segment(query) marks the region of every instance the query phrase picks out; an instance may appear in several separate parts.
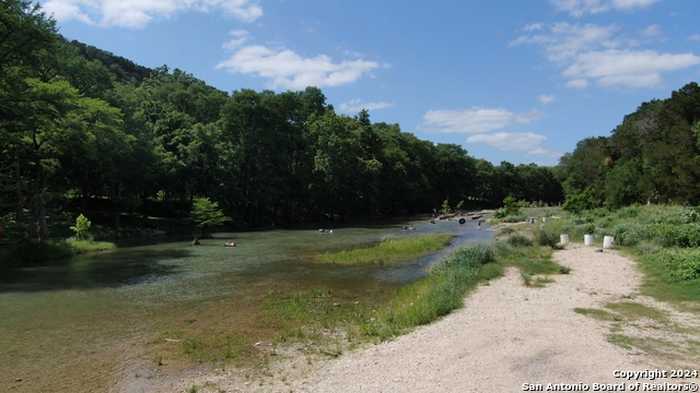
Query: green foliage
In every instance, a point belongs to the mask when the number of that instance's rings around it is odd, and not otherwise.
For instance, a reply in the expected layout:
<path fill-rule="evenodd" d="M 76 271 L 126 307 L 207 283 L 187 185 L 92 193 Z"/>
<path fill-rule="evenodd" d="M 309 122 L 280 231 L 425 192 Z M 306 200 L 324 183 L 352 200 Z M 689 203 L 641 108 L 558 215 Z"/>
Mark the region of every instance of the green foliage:
<path fill-rule="evenodd" d="M 700 247 L 700 224 L 659 224 L 653 226 L 651 229 L 654 235 L 663 246 L 668 247 L 691 247 L 695 248 Z"/>
<path fill-rule="evenodd" d="M 700 203 L 700 161 L 699 126 L 697 120 L 700 116 L 700 87 L 696 82 L 691 82 L 671 94 L 670 98 L 643 103 L 635 112 L 624 117 L 624 121 L 614 129 L 610 137 L 588 138 L 578 143 L 575 150 L 561 159 L 559 170 L 566 190 L 568 210 L 578 212 L 605 204 L 613 209 L 634 203 Z"/>
<path fill-rule="evenodd" d="M 465 293 L 476 286 L 478 282 L 494 278 L 502 274 L 502 267 L 496 264 L 491 263 L 494 259 L 493 251 L 484 245 L 460 249 L 435 268 L 431 272 L 426 278 L 401 288 L 396 296 L 388 306 L 378 311 L 377 315 L 365 323 L 364 328 L 365 334 L 385 339 L 398 335 L 413 327 L 428 323 L 462 306 Z"/>
<path fill-rule="evenodd" d="M 91 227 L 92 223 L 87 217 L 81 214 L 75 219 L 75 225 L 70 227 L 70 228 L 74 233 L 75 238 L 78 240 L 86 240 L 91 239 L 92 236 L 90 232 Z"/>
<path fill-rule="evenodd" d="M 623 246 L 634 246 L 644 240 L 648 237 L 644 227 L 640 225 L 632 223 L 620 223 L 612 226 L 612 234 L 615 238 L 616 243 Z"/>
<path fill-rule="evenodd" d="M 372 123 L 366 110 L 354 117 L 337 114 L 320 89 L 311 87 L 294 92 L 238 90 L 229 94 L 212 87 L 184 71 L 164 67 L 150 69 L 94 47 L 60 37 L 52 20 L 30 1 L 9 0 L 0 9 L 0 54 L 0 172 L 1 184 L 0 216 L 17 211 L 17 226 L 31 231 L 12 231 L 13 240 L 26 236 L 45 241 L 58 220 L 47 209 L 62 204 L 91 216 L 94 211 L 109 212 L 118 227 L 122 217 L 154 216 L 147 207 L 158 201 L 170 215 L 184 220 L 188 211 L 174 208 L 199 196 L 211 198 L 241 226 L 255 227 L 315 221 L 429 212 L 444 201 L 463 201 L 455 206 L 443 203 L 442 212 L 496 206 L 509 194 L 516 200 L 549 204 L 562 202 L 563 188 L 551 168 L 533 165 L 494 164 L 473 158 L 460 145 L 431 143 L 403 131 L 398 124 Z M 221 223 L 221 213 L 196 220 L 201 229 Z"/>
<path fill-rule="evenodd" d="M 444 199 L 441 205 L 440 212 L 443 214 L 449 214 L 453 212 L 452 208 L 450 206 L 449 201 L 448 199 Z"/>
<path fill-rule="evenodd" d="M 453 236 L 446 234 L 436 234 L 413 237 L 390 239 L 385 240 L 373 246 L 369 247 L 325 253 L 318 256 L 317 261 L 324 263 L 330 263 L 348 265 L 375 264 L 390 264 L 416 258 L 429 253 L 437 251 L 446 246 L 451 240 Z"/>
<path fill-rule="evenodd" d="M 222 225 L 229 221 L 229 219 L 219 207 L 218 203 L 210 200 L 209 198 L 194 198 L 191 213 L 191 217 L 196 226 L 202 229 L 210 227 Z"/>
<path fill-rule="evenodd" d="M 567 194 L 566 200 L 563 206 L 564 210 L 569 211 L 575 213 L 580 213 L 586 210 L 594 209 L 596 207 L 600 205 L 596 199 L 591 189 L 590 188 L 574 194 Z"/>
<path fill-rule="evenodd" d="M 529 238 L 523 235 L 519 234 L 517 234 L 510 236 L 507 240 L 508 244 L 509 244 L 515 247 L 528 247 L 533 245 L 533 241 Z"/>
<path fill-rule="evenodd" d="M 659 252 L 653 256 L 654 262 L 665 267 L 669 278 L 674 282 L 697 280 L 700 276 L 700 250 L 696 249 L 666 249 Z"/>
<path fill-rule="evenodd" d="M 560 248 L 559 244 L 561 232 L 553 229 L 550 227 L 546 227 L 542 228 L 538 228 L 535 232 L 535 239 L 537 244 L 541 246 L 552 247 L 550 248 L 556 249 Z"/>

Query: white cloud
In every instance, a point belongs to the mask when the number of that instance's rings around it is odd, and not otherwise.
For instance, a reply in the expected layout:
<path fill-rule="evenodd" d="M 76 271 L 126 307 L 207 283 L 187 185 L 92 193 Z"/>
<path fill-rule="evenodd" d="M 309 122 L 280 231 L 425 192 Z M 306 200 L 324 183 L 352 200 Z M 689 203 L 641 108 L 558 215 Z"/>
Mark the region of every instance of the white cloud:
<path fill-rule="evenodd" d="M 467 139 L 467 143 L 474 144 L 484 144 L 503 151 L 515 151 L 524 152 L 531 155 L 547 156 L 553 158 L 561 157 L 561 153 L 545 148 L 543 145 L 547 138 L 546 136 L 540 134 L 529 132 L 516 133 L 514 132 L 496 132 L 497 133 L 471 135 Z"/>
<path fill-rule="evenodd" d="M 643 37 L 652 38 L 658 37 L 664 34 L 660 26 L 656 24 L 652 24 L 643 29 L 641 33 Z"/>
<path fill-rule="evenodd" d="M 660 53 L 650 50 L 637 49 L 642 43 L 638 40 L 621 37 L 616 26 L 583 25 L 564 23 L 557 23 L 539 32 L 521 35 L 513 41 L 511 45 L 533 44 L 542 47 L 548 60 L 560 67 L 569 87 L 581 89 L 588 87 L 591 81 L 601 86 L 617 86 L 631 88 L 639 88 L 655 86 L 662 82 L 664 73 L 684 69 L 698 64 L 698 57 L 691 53 Z M 642 32 L 641 36 L 651 39 L 662 34 L 660 27 L 656 25 L 650 25 Z"/>
<path fill-rule="evenodd" d="M 584 89 L 589 86 L 587 85 L 589 84 L 587 80 L 583 79 L 574 79 L 567 81 L 566 86 L 571 88 L 580 89 Z"/>
<path fill-rule="evenodd" d="M 615 39 L 615 34 L 619 29 L 615 26 L 603 26 L 588 24 L 584 25 L 572 24 L 563 22 L 552 24 L 547 31 L 534 34 L 521 35 L 511 42 L 511 46 L 515 46 L 525 44 L 532 44 L 542 46 L 550 60 L 559 62 L 564 61 L 575 56 L 579 53 L 583 51 L 602 46 L 611 48 L 621 45 L 619 41 Z"/>
<path fill-rule="evenodd" d="M 648 7 L 657 2 L 659 0 L 549 0 L 559 11 L 566 12 L 575 17 L 581 17 L 587 15 L 591 15 L 616 10 L 628 11 Z"/>
<path fill-rule="evenodd" d="M 552 95 L 541 94 L 537 98 L 539 102 L 545 105 L 552 103 L 555 99 L 556 98 Z"/>
<path fill-rule="evenodd" d="M 391 102 L 383 101 L 368 102 L 364 102 L 358 99 L 354 99 L 343 103 L 342 102 L 339 106 L 340 111 L 344 113 L 350 114 L 354 114 L 359 112 L 364 109 L 369 110 L 367 111 L 379 110 L 392 107 L 395 105 Z"/>
<path fill-rule="evenodd" d="M 82 11 L 79 5 L 70 1 L 50 0 L 43 4 L 44 11 L 53 16 L 56 20 L 63 21 L 76 20 L 88 24 L 93 24 L 95 23 L 86 13 Z"/>
<path fill-rule="evenodd" d="M 544 24 L 539 22 L 533 22 L 535 23 L 531 23 L 524 26 L 522 30 L 526 32 L 539 31 L 543 29 L 544 28 Z"/>
<path fill-rule="evenodd" d="M 228 33 L 231 38 L 222 45 L 224 49 L 233 50 L 239 47 L 248 41 L 250 37 L 250 33 L 245 30 L 233 30 Z"/>
<path fill-rule="evenodd" d="M 595 80 L 600 85 L 605 86 L 640 87 L 649 87 L 657 85 L 662 81 L 661 73 L 687 68 L 694 65 L 700 64 L 700 58 L 692 53 L 670 54 L 658 53 L 651 50 L 638 51 L 622 50 L 608 50 L 583 53 L 576 58 L 574 62 L 563 71 L 563 75 L 571 80 Z"/>
<path fill-rule="evenodd" d="M 221 11 L 245 22 L 253 22 L 263 15 L 263 8 L 254 0 L 45 0 L 42 5 L 46 13 L 53 16 L 59 21 L 76 20 L 91 24 L 97 24 L 104 27 L 116 26 L 130 28 L 143 28 L 156 17 L 166 17 L 181 11 L 192 10 L 207 12 L 214 10 Z"/>
<path fill-rule="evenodd" d="M 288 49 L 273 49 L 259 45 L 242 47 L 234 53 L 226 60 L 218 64 L 216 68 L 226 70 L 230 72 L 257 76 L 269 79 L 272 88 L 284 88 L 296 90 L 304 89 L 308 86 L 325 87 L 339 86 L 356 81 L 381 65 L 376 62 L 358 59 L 336 62 L 326 55 L 322 55 L 306 58 Z"/>
<path fill-rule="evenodd" d="M 523 124 L 528 123 L 539 117 L 539 113 L 535 111 L 523 114 L 517 114 L 505 109 L 497 108 L 489 108 L 474 107 L 470 108 L 457 110 L 432 110 L 425 113 L 423 117 L 423 123 L 421 128 L 428 130 L 449 133 L 463 133 L 474 134 L 485 133 L 504 128 L 518 123 Z"/>

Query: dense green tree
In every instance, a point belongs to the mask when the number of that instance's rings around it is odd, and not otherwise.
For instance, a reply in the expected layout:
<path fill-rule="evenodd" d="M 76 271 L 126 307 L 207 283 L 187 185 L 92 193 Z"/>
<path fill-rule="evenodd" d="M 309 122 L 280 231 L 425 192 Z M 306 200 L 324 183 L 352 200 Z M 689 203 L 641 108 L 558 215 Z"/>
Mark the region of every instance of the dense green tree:
<path fill-rule="evenodd" d="M 152 70 L 100 49 L 61 37 L 56 31 L 54 21 L 46 17 L 35 3 L 19 0 L 0 1 L 0 217 L 23 224 L 19 235 L 45 240 L 62 211 L 85 212 L 100 226 L 113 221 L 118 228 L 122 216 L 141 226 L 151 225 L 147 217 L 156 215 L 184 220 L 195 206 L 199 211 L 219 200 L 216 217 L 228 214 L 240 226 L 286 225 L 319 220 L 430 212 L 445 200 L 468 207 L 497 206 L 510 193 L 519 200 L 561 202 L 561 188 L 551 169 L 530 165 L 494 164 L 473 158 L 459 145 L 431 143 L 401 130 L 399 124 L 373 123 L 367 110 L 351 116 L 337 114 L 320 89 L 313 87 L 294 92 L 240 90 L 227 94 L 182 71 L 163 66 Z M 689 124 L 698 124 L 692 108 L 695 91 L 689 88 L 679 96 L 679 108 L 667 111 L 669 120 L 679 116 Z M 689 164 L 681 174 L 690 183 L 695 172 Z M 670 127 L 667 131 L 681 141 L 686 135 Z M 698 133 L 692 133 L 693 146 L 697 147 Z M 663 189 L 667 185 L 655 184 L 648 186 Z"/>
<path fill-rule="evenodd" d="M 604 204 L 613 207 L 634 203 L 656 202 L 661 203 L 671 202 L 696 204 L 700 202 L 700 147 L 698 143 L 698 121 L 700 117 L 700 87 L 695 83 L 689 83 L 664 100 L 655 100 L 643 104 L 633 113 L 626 116 L 621 124 L 613 130 L 611 136 L 585 139 L 578 144 L 574 152 L 563 157 L 559 169 L 568 198 L 585 192 L 597 207 Z"/>

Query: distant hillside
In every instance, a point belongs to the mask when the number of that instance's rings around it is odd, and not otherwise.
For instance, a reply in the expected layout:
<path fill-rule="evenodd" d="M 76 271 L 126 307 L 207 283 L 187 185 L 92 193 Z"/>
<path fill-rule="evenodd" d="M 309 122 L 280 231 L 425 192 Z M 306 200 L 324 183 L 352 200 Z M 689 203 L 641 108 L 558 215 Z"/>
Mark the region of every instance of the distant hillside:
<path fill-rule="evenodd" d="M 84 43 L 74 40 L 70 41 L 66 40 L 67 43 L 78 49 L 80 55 L 89 60 L 96 60 L 100 62 L 112 72 L 116 76 L 118 81 L 125 83 L 130 83 L 141 82 L 153 73 L 152 69 L 136 64 L 130 60 L 112 53 Z"/>

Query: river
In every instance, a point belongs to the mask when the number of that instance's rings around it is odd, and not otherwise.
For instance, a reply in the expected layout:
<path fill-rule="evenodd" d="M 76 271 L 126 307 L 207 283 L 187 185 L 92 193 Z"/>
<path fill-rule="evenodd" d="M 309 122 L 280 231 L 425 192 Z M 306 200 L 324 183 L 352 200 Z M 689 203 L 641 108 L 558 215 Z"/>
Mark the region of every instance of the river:
<path fill-rule="evenodd" d="M 145 246 L 122 248 L 109 253 L 80 256 L 51 266 L 23 270 L 0 279 L 0 390 L 18 392 L 72 392 L 105 391 L 125 372 L 130 372 L 129 364 L 154 360 L 149 345 L 166 337 L 209 336 L 231 331 L 239 335 L 262 337 L 275 333 L 259 318 L 261 302 L 270 294 L 322 288 L 340 299 L 349 298 L 369 302 L 381 302 L 390 291 L 425 275 L 431 265 L 464 243 L 488 241 L 492 233 L 470 221 L 463 225 L 450 221 L 431 224 L 426 221 L 413 221 L 416 231 L 402 231 L 403 224 L 355 226 L 335 229 L 333 234 L 322 234 L 315 230 L 279 230 L 236 233 L 218 233 L 195 248 L 188 242 L 168 242 Z M 413 236 L 427 233 L 451 233 L 456 236 L 451 245 L 441 252 L 395 266 L 334 266 L 309 263 L 309 256 L 325 250 L 339 249 L 376 242 L 386 237 Z M 222 245 L 231 238 L 237 242 L 237 248 L 227 248 Z M 185 367 L 187 363 L 168 359 L 172 367 Z"/>

